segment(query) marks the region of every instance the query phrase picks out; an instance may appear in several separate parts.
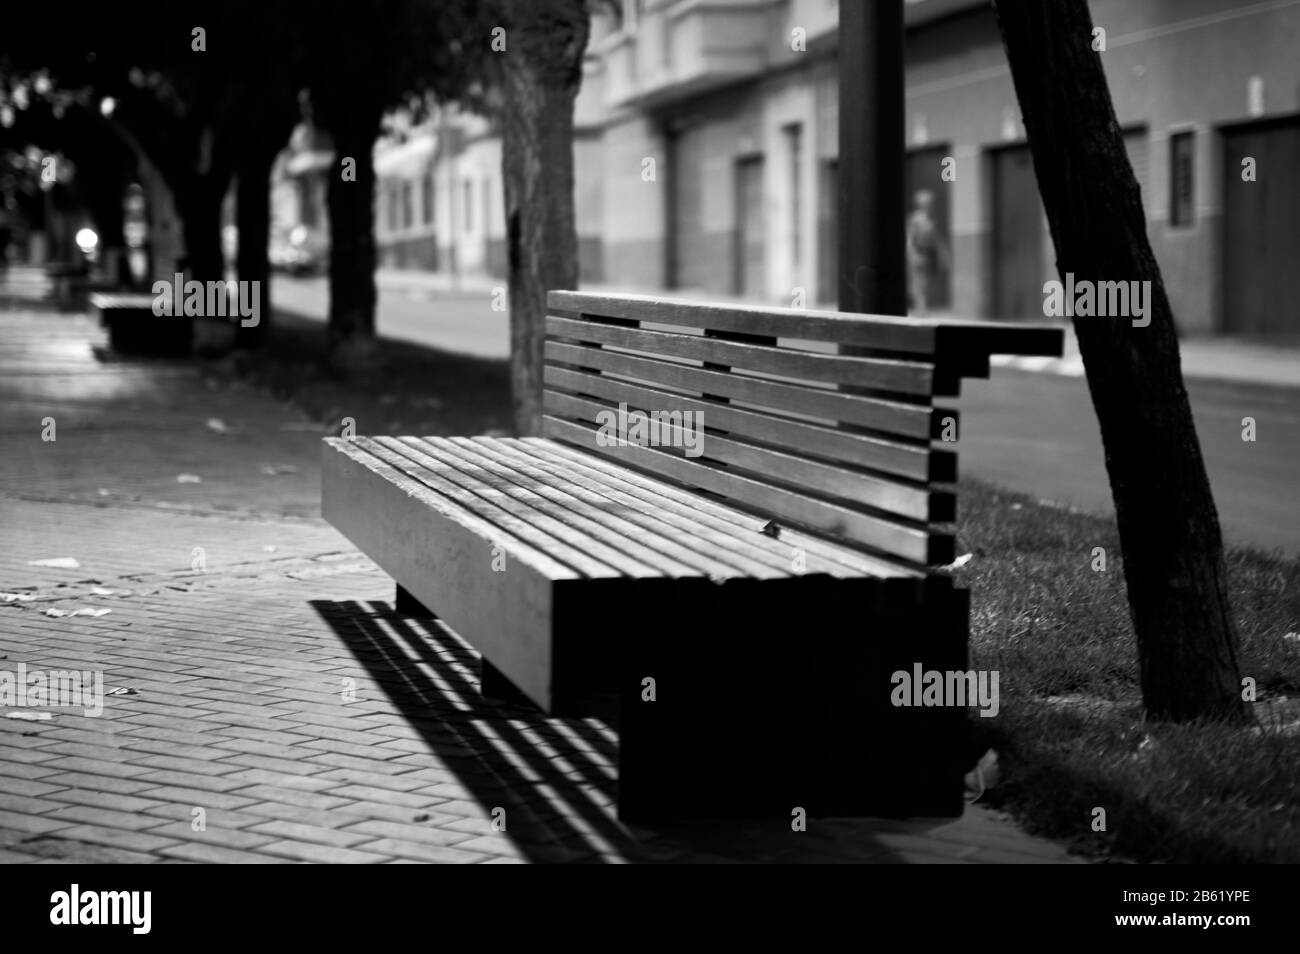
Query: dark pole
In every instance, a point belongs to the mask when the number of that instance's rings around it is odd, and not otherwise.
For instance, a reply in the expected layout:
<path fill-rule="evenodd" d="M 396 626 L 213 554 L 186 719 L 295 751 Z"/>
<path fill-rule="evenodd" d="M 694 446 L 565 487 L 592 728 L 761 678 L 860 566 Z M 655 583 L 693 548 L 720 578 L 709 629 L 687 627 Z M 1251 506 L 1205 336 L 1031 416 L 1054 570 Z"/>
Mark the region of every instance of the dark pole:
<path fill-rule="evenodd" d="M 905 251 L 904 140 L 904 51 L 903 0 L 853 0 L 839 4 L 838 53 L 839 96 L 838 225 L 838 304 L 841 311 L 891 315 L 907 314 Z"/>

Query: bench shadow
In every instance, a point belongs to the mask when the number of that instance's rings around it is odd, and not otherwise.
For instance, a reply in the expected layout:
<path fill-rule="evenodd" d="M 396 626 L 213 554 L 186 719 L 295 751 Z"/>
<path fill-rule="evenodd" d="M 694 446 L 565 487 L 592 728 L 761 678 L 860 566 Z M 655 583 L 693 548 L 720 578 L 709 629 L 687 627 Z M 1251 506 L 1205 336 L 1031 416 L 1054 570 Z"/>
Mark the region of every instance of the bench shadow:
<path fill-rule="evenodd" d="M 507 837 L 524 860 L 535 862 L 741 862 L 904 863 L 909 860 L 885 841 L 917 832 L 916 823 L 878 820 L 809 820 L 807 831 L 793 832 L 789 819 L 710 820 L 629 826 L 616 819 L 617 727 L 611 719 L 551 717 L 534 707 L 484 698 L 479 692 L 479 656 L 438 619 L 399 614 L 391 603 L 317 600 L 310 603 L 416 731 L 434 756 L 478 802 L 487 818 L 495 807 L 506 808 Z"/>

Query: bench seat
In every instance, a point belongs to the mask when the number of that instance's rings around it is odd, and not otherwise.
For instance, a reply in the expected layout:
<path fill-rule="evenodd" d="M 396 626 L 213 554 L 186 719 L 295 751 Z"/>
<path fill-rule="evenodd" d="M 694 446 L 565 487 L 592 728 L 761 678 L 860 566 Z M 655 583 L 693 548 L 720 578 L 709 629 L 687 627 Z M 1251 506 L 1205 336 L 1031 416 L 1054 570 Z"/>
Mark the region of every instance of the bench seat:
<path fill-rule="evenodd" d="M 182 315 L 158 316 L 153 311 L 155 296 L 147 293 L 92 293 L 87 301 L 100 313 L 101 324 L 108 332 L 110 349 L 121 354 L 169 356 L 180 357 L 188 355 L 193 347 L 194 317 Z"/>
<path fill-rule="evenodd" d="M 546 438 L 327 438 L 322 480 L 325 517 L 393 576 L 402 591 L 471 641 L 484 657 L 484 694 L 508 697 L 513 686 L 545 711 L 570 717 L 619 712 L 619 813 L 624 819 L 785 814 L 797 805 L 814 814 L 899 814 L 922 805 L 935 814 L 960 811 L 961 713 L 946 709 L 904 716 L 886 704 L 889 674 L 922 658 L 930 668 L 965 668 L 966 596 L 948 578 L 787 527 L 771 528 L 765 518 Z M 922 745 L 929 755 L 906 782 L 881 785 L 867 763 L 845 757 L 844 746 L 869 736 L 883 765 Z M 750 705 L 737 704 L 734 686 L 753 686 Z M 645 678 L 655 679 L 657 699 L 644 701 Z"/>

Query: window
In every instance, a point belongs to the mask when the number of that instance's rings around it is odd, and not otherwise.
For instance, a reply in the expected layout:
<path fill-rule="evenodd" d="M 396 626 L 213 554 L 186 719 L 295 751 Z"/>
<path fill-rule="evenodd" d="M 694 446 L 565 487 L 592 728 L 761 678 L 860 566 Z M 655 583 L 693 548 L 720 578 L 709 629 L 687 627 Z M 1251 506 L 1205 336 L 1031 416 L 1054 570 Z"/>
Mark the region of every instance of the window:
<path fill-rule="evenodd" d="M 426 174 L 423 184 L 422 201 L 422 222 L 427 225 L 432 225 L 434 220 L 434 193 L 435 185 L 434 172 L 431 167 Z"/>
<path fill-rule="evenodd" d="M 1169 225 L 1176 227 L 1186 227 L 1194 224 L 1195 211 L 1194 194 L 1194 133 L 1189 131 L 1175 134 L 1169 138 L 1170 162 Z"/>
<path fill-rule="evenodd" d="M 395 231 L 397 228 L 397 194 L 392 182 L 386 182 L 385 187 L 387 202 L 387 223 L 388 231 Z"/>
<path fill-rule="evenodd" d="M 473 231 L 473 181 L 466 177 L 463 181 L 463 224 L 464 232 L 468 234 Z"/>
<path fill-rule="evenodd" d="M 802 230 L 801 174 L 802 156 L 802 126 L 796 123 L 784 127 L 787 144 L 787 155 L 789 176 L 788 183 L 789 193 L 788 197 L 791 235 L 791 267 L 797 274 L 802 262 L 803 239 Z"/>
<path fill-rule="evenodd" d="M 492 198 L 492 179 L 484 179 L 482 182 L 483 216 L 484 232 L 488 231 L 493 213 Z"/>
<path fill-rule="evenodd" d="M 400 184 L 401 194 L 402 222 L 403 228 L 408 229 L 413 225 L 413 198 L 412 194 L 413 186 L 413 182 L 408 179 L 404 179 Z"/>

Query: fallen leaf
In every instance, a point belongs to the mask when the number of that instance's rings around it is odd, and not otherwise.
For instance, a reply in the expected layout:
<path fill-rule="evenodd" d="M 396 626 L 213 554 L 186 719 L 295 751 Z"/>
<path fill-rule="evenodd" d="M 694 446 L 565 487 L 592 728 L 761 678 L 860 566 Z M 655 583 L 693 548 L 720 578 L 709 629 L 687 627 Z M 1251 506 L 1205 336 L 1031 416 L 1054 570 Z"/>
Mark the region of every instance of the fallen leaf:
<path fill-rule="evenodd" d="M 28 565 L 56 568 L 76 569 L 80 567 L 79 562 L 74 558 L 66 557 L 28 561 Z"/>
<path fill-rule="evenodd" d="M 200 476 L 192 474 L 184 473 L 177 476 L 177 483 L 201 483 L 202 481 Z"/>
<path fill-rule="evenodd" d="M 959 569 L 969 563 L 973 558 L 973 553 L 967 553 L 956 558 L 952 563 L 948 564 L 945 568 L 951 570 Z"/>
<path fill-rule="evenodd" d="M 115 594 L 114 590 L 102 587 L 93 587 L 90 591 L 92 595 L 101 596 L 109 596 Z"/>
<path fill-rule="evenodd" d="M 228 433 L 229 429 L 225 423 L 221 419 L 213 417 L 208 419 L 206 423 L 206 427 L 213 432 L 223 434 Z"/>
<path fill-rule="evenodd" d="M 51 607 L 44 610 L 44 615 L 52 617 L 64 617 L 70 615 L 67 611 L 52 607 Z"/>
<path fill-rule="evenodd" d="M 33 600 L 36 594 L 27 593 L 0 593 L 0 603 L 23 602 Z"/>
<path fill-rule="evenodd" d="M 70 615 L 75 616 L 88 616 L 98 618 L 113 612 L 109 609 L 105 608 L 83 608 L 75 611 Z"/>
<path fill-rule="evenodd" d="M 105 695 L 135 695 L 139 694 L 137 689 L 132 688 L 122 687 L 118 687 L 106 691 Z"/>
<path fill-rule="evenodd" d="M 44 721 L 53 719 L 52 714 L 47 712 L 33 712 L 20 711 L 7 713 L 5 718 L 27 721 Z"/>
<path fill-rule="evenodd" d="M 266 552 L 275 552 L 278 548 L 274 545 L 267 545 L 262 548 Z"/>
<path fill-rule="evenodd" d="M 1300 633 L 1294 632 L 1288 632 L 1282 636 L 1284 641 L 1300 642 Z"/>

